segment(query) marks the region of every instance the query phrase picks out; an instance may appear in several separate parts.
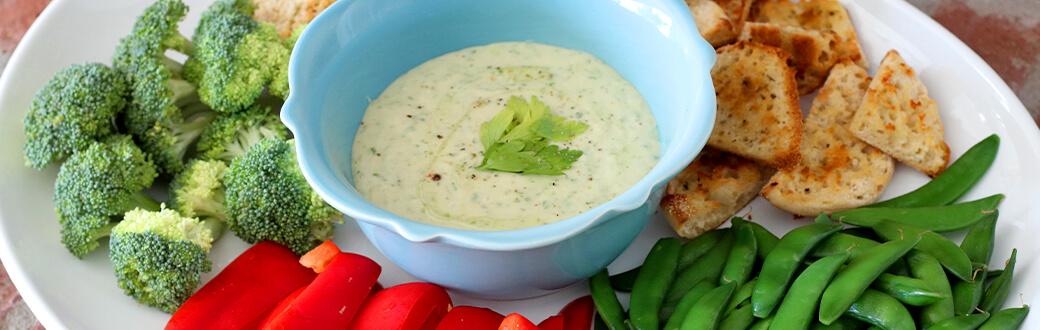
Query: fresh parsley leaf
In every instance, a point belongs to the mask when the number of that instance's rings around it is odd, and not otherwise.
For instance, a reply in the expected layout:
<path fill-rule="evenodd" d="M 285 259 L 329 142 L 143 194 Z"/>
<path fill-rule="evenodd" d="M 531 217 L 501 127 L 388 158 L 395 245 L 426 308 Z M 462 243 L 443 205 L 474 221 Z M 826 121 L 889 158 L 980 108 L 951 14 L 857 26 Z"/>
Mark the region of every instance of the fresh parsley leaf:
<path fill-rule="evenodd" d="M 570 168 L 575 161 L 584 153 L 579 150 L 572 150 L 549 144 L 549 141 L 569 141 L 589 128 L 587 124 L 567 120 L 563 117 L 550 115 L 549 108 L 533 96 L 530 103 L 518 97 L 513 96 L 507 101 L 505 109 L 501 111 L 491 120 L 481 125 L 481 141 L 485 148 L 484 159 L 477 169 L 484 170 L 526 174 L 564 175 L 563 171 Z"/>

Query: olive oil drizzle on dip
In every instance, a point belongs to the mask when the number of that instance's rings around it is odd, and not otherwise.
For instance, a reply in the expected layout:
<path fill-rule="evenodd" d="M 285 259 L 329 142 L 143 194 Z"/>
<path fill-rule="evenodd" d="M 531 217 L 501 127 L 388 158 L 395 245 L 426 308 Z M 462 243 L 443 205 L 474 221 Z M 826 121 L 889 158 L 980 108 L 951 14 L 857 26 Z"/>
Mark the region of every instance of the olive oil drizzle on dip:
<path fill-rule="evenodd" d="M 402 75 L 368 106 L 354 143 L 352 161 L 354 182 L 360 193 L 376 205 L 409 219 L 441 226 L 478 230 L 504 230 L 525 228 L 551 223 L 571 217 L 600 205 L 618 196 L 645 176 L 657 162 L 660 150 L 656 125 L 648 106 L 638 91 L 606 64 L 587 53 L 530 42 L 507 42 L 468 48 L 432 59 Z M 563 175 L 527 175 L 474 169 L 482 163 L 481 125 L 494 117 L 512 96 L 530 100 L 532 95 L 551 109 L 552 115 L 587 124 L 587 130 L 570 141 L 552 143 L 562 149 L 582 150 L 583 154 Z"/>

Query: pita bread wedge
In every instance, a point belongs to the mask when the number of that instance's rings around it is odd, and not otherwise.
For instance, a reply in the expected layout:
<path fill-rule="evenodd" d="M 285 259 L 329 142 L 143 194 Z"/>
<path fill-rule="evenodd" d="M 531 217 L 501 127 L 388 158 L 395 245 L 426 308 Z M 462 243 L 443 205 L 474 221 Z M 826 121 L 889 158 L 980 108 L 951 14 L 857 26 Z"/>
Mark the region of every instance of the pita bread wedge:
<path fill-rule="evenodd" d="M 799 27 L 765 23 L 746 22 L 738 40 L 754 42 L 780 48 L 791 55 L 797 70 L 796 79 L 800 95 L 810 94 L 822 86 L 832 66 L 837 62 L 838 56 L 836 48 L 840 39 L 834 32 L 828 31 L 807 29 Z"/>
<path fill-rule="evenodd" d="M 802 159 L 799 165 L 791 168 L 779 170 L 762 189 L 761 194 L 775 206 L 798 215 L 810 216 L 867 205 L 879 199 L 892 177 L 895 164 L 892 158 L 852 135 L 848 128 L 853 116 L 864 97 L 871 80 L 864 69 L 846 59 L 834 66 L 825 84 L 816 97 L 804 124 L 805 135 L 802 141 Z"/>
<path fill-rule="evenodd" d="M 258 5 L 254 14 L 254 18 L 261 21 L 271 22 L 276 25 L 276 31 L 284 38 L 288 38 L 297 27 L 309 23 L 314 17 L 337 0 L 252 0 Z"/>
<path fill-rule="evenodd" d="M 726 11 L 715 2 L 710 0 L 687 0 L 687 4 L 689 8 L 700 33 L 712 46 L 717 48 L 733 42 L 737 36 L 737 32 Z"/>
<path fill-rule="evenodd" d="M 706 147 L 685 169 L 668 183 L 666 194 L 660 204 L 668 221 L 680 236 L 692 238 L 719 226 L 750 202 L 775 171 L 768 167 L 760 165 L 741 157 Z"/>
<path fill-rule="evenodd" d="M 928 97 L 926 88 L 897 52 L 891 49 L 882 61 L 876 76 L 870 85 L 863 101 L 852 120 L 850 130 L 857 137 L 897 159 L 933 177 L 942 173 L 948 164 L 950 153 L 948 146 L 944 141 L 944 131 L 936 103 Z"/>
<path fill-rule="evenodd" d="M 803 1 L 797 3 L 785 0 L 775 1 L 763 0 L 756 2 L 752 8 L 749 21 L 804 27 L 802 28 L 831 31 L 836 33 L 841 39 L 837 47 L 839 58 L 847 58 L 864 68 L 870 67 L 864 56 L 852 23 L 847 12 L 840 2 L 831 0 L 817 0 Z"/>
<path fill-rule="evenodd" d="M 795 70 L 790 62 L 790 55 L 778 48 L 743 41 L 717 49 L 717 63 L 711 72 L 716 92 L 717 113 L 714 127 L 707 145 L 777 168 L 783 168 L 797 165 L 800 158 L 800 143 L 802 136 L 802 117 L 798 102 L 798 94 L 795 79 Z"/>

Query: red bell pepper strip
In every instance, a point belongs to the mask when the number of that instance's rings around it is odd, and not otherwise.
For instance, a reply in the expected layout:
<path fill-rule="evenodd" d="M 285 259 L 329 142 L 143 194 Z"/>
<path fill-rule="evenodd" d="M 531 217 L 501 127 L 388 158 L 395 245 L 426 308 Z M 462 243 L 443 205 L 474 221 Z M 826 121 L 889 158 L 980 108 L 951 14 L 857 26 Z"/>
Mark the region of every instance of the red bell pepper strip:
<path fill-rule="evenodd" d="M 359 330 L 378 330 L 387 329 L 410 330 L 418 329 L 425 330 L 434 330 L 438 324 L 451 307 L 451 299 L 445 290 L 439 286 L 430 283 L 414 282 L 397 285 L 381 290 L 365 301 L 348 329 Z"/>
<path fill-rule="evenodd" d="M 470 306 L 456 306 L 449 311 L 442 319 L 435 330 L 497 330 L 505 316 L 487 308 L 482 308 Z"/>
<path fill-rule="evenodd" d="M 321 244 L 308 252 L 301 257 L 299 261 L 301 265 L 313 269 L 316 273 L 320 273 L 342 252 L 331 240 L 326 240 Z"/>
<path fill-rule="evenodd" d="M 499 327 L 499 330 L 540 330 L 539 327 L 529 320 L 521 315 L 517 313 L 513 313 L 506 316 L 503 320 Z"/>
<path fill-rule="evenodd" d="M 272 322 L 274 317 L 281 314 L 291 306 L 295 302 L 297 298 L 308 286 L 305 286 L 298 289 L 286 297 L 280 302 L 276 305 L 261 324 L 261 328 L 266 325 Z"/>
<path fill-rule="evenodd" d="M 289 294 L 311 282 L 317 276 L 313 271 L 300 265 L 298 256 L 286 247 L 273 242 L 265 241 L 257 244 L 245 251 L 187 300 L 174 314 L 165 329 L 256 329 L 273 307 Z"/>
<path fill-rule="evenodd" d="M 365 299 L 371 293 L 381 271 L 381 267 L 377 263 L 366 257 L 351 253 L 339 253 L 317 278 L 279 313 L 268 317 L 269 322 L 265 321 L 260 329 L 342 329 L 348 326 Z"/>
<path fill-rule="evenodd" d="M 561 314 L 557 314 L 549 317 L 544 320 L 537 325 L 540 330 L 565 330 L 565 316 Z"/>
<path fill-rule="evenodd" d="M 565 322 L 563 329 L 572 330 L 592 330 L 595 306 L 591 296 L 587 295 L 574 300 L 561 309 L 560 315 L 562 315 Z"/>

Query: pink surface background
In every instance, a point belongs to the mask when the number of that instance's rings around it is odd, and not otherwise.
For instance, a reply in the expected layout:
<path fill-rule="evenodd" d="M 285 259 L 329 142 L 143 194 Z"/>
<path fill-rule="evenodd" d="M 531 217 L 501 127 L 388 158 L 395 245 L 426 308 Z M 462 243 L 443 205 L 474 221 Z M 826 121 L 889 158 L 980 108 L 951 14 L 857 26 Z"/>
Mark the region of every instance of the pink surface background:
<path fill-rule="evenodd" d="M 1034 119 L 1040 126 L 1040 0 L 906 0 L 932 17 L 971 47 L 1002 77 L 1022 101 Z M 0 74 L 24 33 L 50 0 L 0 0 Z M 0 329 L 43 329 L 22 300 L 4 269 L 0 266 Z"/>

